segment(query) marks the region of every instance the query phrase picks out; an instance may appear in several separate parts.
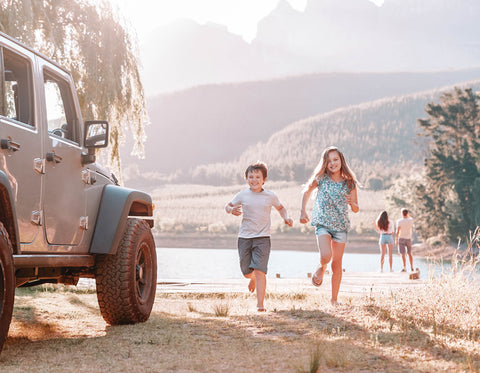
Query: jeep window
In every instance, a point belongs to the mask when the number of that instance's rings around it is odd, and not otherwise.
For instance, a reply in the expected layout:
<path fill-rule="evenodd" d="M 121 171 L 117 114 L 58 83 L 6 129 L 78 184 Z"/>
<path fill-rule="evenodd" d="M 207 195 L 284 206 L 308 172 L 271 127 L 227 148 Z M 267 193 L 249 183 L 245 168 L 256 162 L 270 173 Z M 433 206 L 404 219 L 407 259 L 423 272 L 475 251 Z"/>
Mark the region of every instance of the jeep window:
<path fill-rule="evenodd" d="M 9 50 L 4 48 L 3 51 L 3 76 L 2 82 L 3 102 L 0 106 L 2 111 L 0 114 L 5 117 L 34 127 L 32 98 L 33 98 L 31 75 L 31 64 L 27 59 L 15 54 Z"/>
<path fill-rule="evenodd" d="M 75 112 L 74 105 L 69 83 L 62 78 L 57 76 L 49 71 L 44 71 L 44 80 L 46 107 L 48 127 L 48 131 L 54 135 L 74 142 L 78 144 L 79 142 L 77 131 L 74 124 L 77 123 Z"/>

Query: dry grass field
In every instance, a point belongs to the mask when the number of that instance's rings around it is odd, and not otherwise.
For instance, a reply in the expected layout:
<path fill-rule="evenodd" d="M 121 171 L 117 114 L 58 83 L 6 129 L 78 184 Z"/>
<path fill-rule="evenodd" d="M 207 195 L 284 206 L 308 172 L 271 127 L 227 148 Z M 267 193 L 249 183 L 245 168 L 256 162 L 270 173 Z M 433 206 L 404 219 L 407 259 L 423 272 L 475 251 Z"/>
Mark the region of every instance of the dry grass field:
<path fill-rule="evenodd" d="M 224 207 L 236 194 L 247 185 L 225 186 L 191 185 L 166 185 L 153 191 L 152 195 L 155 205 L 155 222 L 156 232 L 172 233 L 199 232 L 219 234 L 228 232 L 233 233 L 237 232 L 241 218 L 225 214 Z M 274 191 L 286 208 L 289 214 L 294 220 L 294 228 L 287 228 L 277 212 L 272 211 L 272 224 L 273 232 L 286 232 L 295 234 L 307 232 L 312 228 L 308 225 L 302 225 L 298 222 L 300 211 L 302 186 L 292 182 L 266 182 L 265 188 Z M 372 231 L 371 223 L 382 210 L 386 209 L 383 192 L 360 189 L 358 195 L 360 210 L 358 214 L 350 214 L 353 230 L 358 233 Z M 397 219 L 398 211 L 389 211 L 393 219 Z M 314 201 L 310 201 L 308 207 L 310 212 Z"/>
<path fill-rule="evenodd" d="M 342 298 L 343 305 L 335 308 L 329 305 L 329 296 L 314 289 L 302 291 L 267 291 L 268 313 L 256 313 L 254 295 L 246 293 L 216 293 L 158 292 L 151 318 L 144 324 L 109 327 L 100 316 L 94 291 L 58 286 L 48 286 L 17 290 L 14 318 L 6 345 L 0 357 L 1 370 L 7 372 L 235 372 L 251 370 L 271 372 L 480 372 L 480 281 L 477 263 L 471 261 L 456 265 L 439 277 L 427 281 L 424 286 L 404 288 L 386 293 L 373 293 Z"/>

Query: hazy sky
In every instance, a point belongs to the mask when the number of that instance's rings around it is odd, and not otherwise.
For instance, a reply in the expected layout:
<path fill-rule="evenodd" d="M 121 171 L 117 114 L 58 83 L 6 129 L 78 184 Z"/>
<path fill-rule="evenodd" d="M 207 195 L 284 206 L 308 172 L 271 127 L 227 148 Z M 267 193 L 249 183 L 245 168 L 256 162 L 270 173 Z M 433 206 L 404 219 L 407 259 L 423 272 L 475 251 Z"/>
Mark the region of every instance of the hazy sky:
<path fill-rule="evenodd" d="M 276 6 L 279 0 L 133 0 L 110 0 L 113 4 L 117 4 L 124 16 L 135 28 L 141 39 L 157 27 L 170 23 L 179 18 L 190 18 L 200 23 L 213 22 L 227 26 L 229 31 L 235 34 L 242 35 L 246 41 L 250 41 L 255 37 L 257 24 L 259 20 L 269 14 Z M 303 11 L 308 0 L 287 0 L 295 10 Z M 384 0 L 369 0 L 380 5 Z"/>

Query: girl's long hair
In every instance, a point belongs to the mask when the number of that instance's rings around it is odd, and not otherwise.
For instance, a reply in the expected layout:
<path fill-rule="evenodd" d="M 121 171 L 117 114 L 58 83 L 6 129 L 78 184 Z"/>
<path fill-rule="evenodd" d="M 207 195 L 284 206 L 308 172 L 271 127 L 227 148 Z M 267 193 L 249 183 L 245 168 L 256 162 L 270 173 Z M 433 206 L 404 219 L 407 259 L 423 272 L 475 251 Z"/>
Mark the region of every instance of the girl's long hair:
<path fill-rule="evenodd" d="M 376 224 L 379 229 L 383 231 L 387 231 L 389 226 L 389 221 L 388 214 L 386 211 L 382 211 L 379 215 L 376 220 Z"/>
<path fill-rule="evenodd" d="M 342 152 L 338 148 L 334 146 L 330 146 L 323 151 L 322 155 L 320 160 L 309 179 L 305 185 L 304 190 L 306 190 L 311 186 L 314 181 L 328 173 L 327 168 L 328 161 L 328 157 L 330 152 L 335 151 L 338 153 L 341 160 L 341 171 L 340 169 L 341 177 L 347 182 L 347 186 L 350 190 L 354 188 L 357 183 L 356 176 L 347 163 L 345 158 Z"/>

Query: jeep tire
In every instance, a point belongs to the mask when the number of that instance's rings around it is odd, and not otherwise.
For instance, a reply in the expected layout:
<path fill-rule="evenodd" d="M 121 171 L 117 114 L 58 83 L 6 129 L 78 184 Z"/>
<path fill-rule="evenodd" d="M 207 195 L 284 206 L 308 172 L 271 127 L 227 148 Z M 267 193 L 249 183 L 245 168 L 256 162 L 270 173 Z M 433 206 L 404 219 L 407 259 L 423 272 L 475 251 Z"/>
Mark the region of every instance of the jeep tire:
<path fill-rule="evenodd" d="M 101 313 L 106 322 L 111 325 L 132 324 L 146 321 L 149 317 L 155 299 L 157 274 L 156 269 L 156 252 L 154 240 L 149 225 L 145 220 L 137 219 L 128 219 L 126 229 L 115 255 L 97 255 L 95 274 L 98 301 Z"/>
<path fill-rule="evenodd" d="M 0 353 L 7 337 L 12 316 L 15 292 L 15 277 L 11 243 L 7 232 L 1 222 L 0 224 Z"/>

